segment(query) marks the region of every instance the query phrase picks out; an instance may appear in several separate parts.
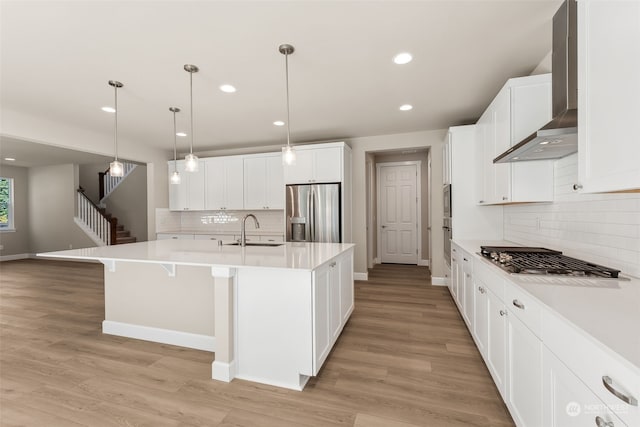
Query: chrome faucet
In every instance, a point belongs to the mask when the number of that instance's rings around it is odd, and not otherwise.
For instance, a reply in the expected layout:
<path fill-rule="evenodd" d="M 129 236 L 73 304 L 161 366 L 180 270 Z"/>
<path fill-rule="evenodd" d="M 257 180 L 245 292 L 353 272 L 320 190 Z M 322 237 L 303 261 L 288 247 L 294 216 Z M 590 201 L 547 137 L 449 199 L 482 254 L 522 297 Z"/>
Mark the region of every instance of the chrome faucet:
<path fill-rule="evenodd" d="M 241 229 L 240 246 L 245 248 L 246 244 L 246 234 L 245 230 L 246 226 L 246 222 L 247 218 L 252 217 L 254 221 L 255 228 L 258 229 L 260 228 L 258 220 L 256 216 L 252 214 L 247 214 L 242 220 L 241 225 Z"/>

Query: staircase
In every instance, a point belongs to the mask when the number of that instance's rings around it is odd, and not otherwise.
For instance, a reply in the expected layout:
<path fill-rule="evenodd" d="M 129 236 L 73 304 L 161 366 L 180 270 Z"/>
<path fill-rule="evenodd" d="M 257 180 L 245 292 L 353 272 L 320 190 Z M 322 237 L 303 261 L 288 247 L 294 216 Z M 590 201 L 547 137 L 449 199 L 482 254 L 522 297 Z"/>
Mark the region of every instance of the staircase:
<path fill-rule="evenodd" d="M 129 243 L 134 243 L 137 239 L 131 235 L 130 231 L 126 230 L 122 224 L 118 224 L 118 220 L 109 213 L 107 213 L 105 208 L 98 206 L 85 195 L 83 189 L 78 189 L 76 211 L 74 218 L 75 223 L 99 246 L 113 245 Z"/>
<path fill-rule="evenodd" d="M 125 229 L 124 225 L 117 223 L 117 218 L 113 217 L 110 213 L 107 213 L 105 208 L 100 207 L 98 210 L 103 216 L 109 220 L 113 219 L 116 225 L 115 228 L 115 240 L 110 243 L 112 245 L 124 244 L 129 243 L 134 243 L 137 241 L 136 237 L 131 236 L 131 232 Z"/>

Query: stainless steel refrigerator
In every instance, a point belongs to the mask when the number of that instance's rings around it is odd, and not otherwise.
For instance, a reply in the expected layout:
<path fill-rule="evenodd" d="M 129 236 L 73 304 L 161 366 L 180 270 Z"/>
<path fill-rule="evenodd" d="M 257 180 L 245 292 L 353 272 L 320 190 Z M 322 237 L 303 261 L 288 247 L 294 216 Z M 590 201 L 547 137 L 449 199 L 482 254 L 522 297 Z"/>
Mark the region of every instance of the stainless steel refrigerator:
<path fill-rule="evenodd" d="M 290 242 L 318 242 L 341 243 L 341 226 L 340 183 L 333 184 L 312 184 L 286 185 L 286 240 Z"/>

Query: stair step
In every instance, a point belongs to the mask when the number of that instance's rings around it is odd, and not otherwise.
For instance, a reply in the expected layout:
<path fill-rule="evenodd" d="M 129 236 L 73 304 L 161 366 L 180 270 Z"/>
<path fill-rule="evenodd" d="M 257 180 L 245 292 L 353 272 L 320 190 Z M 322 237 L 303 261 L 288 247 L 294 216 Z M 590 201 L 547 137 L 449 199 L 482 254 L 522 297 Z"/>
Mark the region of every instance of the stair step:
<path fill-rule="evenodd" d="M 119 223 L 116 227 L 116 231 L 124 231 L 124 225 L 120 224 Z"/>
<path fill-rule="evenodd" d="M 121 237 L 123 238 L 117 237 L 116 240 L 115 244 L 121 244 L 134 243 L 137 241 L 136 237 Z"/>
<path fill-rule="evenodd" d="M 126 230 L 117 230 L 116 232 L 117 238 L 126 237 L 130 237 L 130 231 Z"/>

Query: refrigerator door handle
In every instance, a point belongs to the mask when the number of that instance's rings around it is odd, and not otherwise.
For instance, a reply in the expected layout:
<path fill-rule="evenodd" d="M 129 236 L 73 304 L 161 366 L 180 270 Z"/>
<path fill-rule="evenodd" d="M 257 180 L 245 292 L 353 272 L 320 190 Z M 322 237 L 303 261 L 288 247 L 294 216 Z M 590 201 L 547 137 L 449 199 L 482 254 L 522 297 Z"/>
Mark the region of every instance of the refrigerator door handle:
<path fill-rule="evenodd" d="M 316 196 L 315 187 L 311 186 L 309 194 L 309 199 L 310 203 L 309 214 L 310 222 L 309 226 L 310 234 L 310 241 L 315 242 L 316 240 L 316 235 L 315 231 L 316 225 Z"/>

